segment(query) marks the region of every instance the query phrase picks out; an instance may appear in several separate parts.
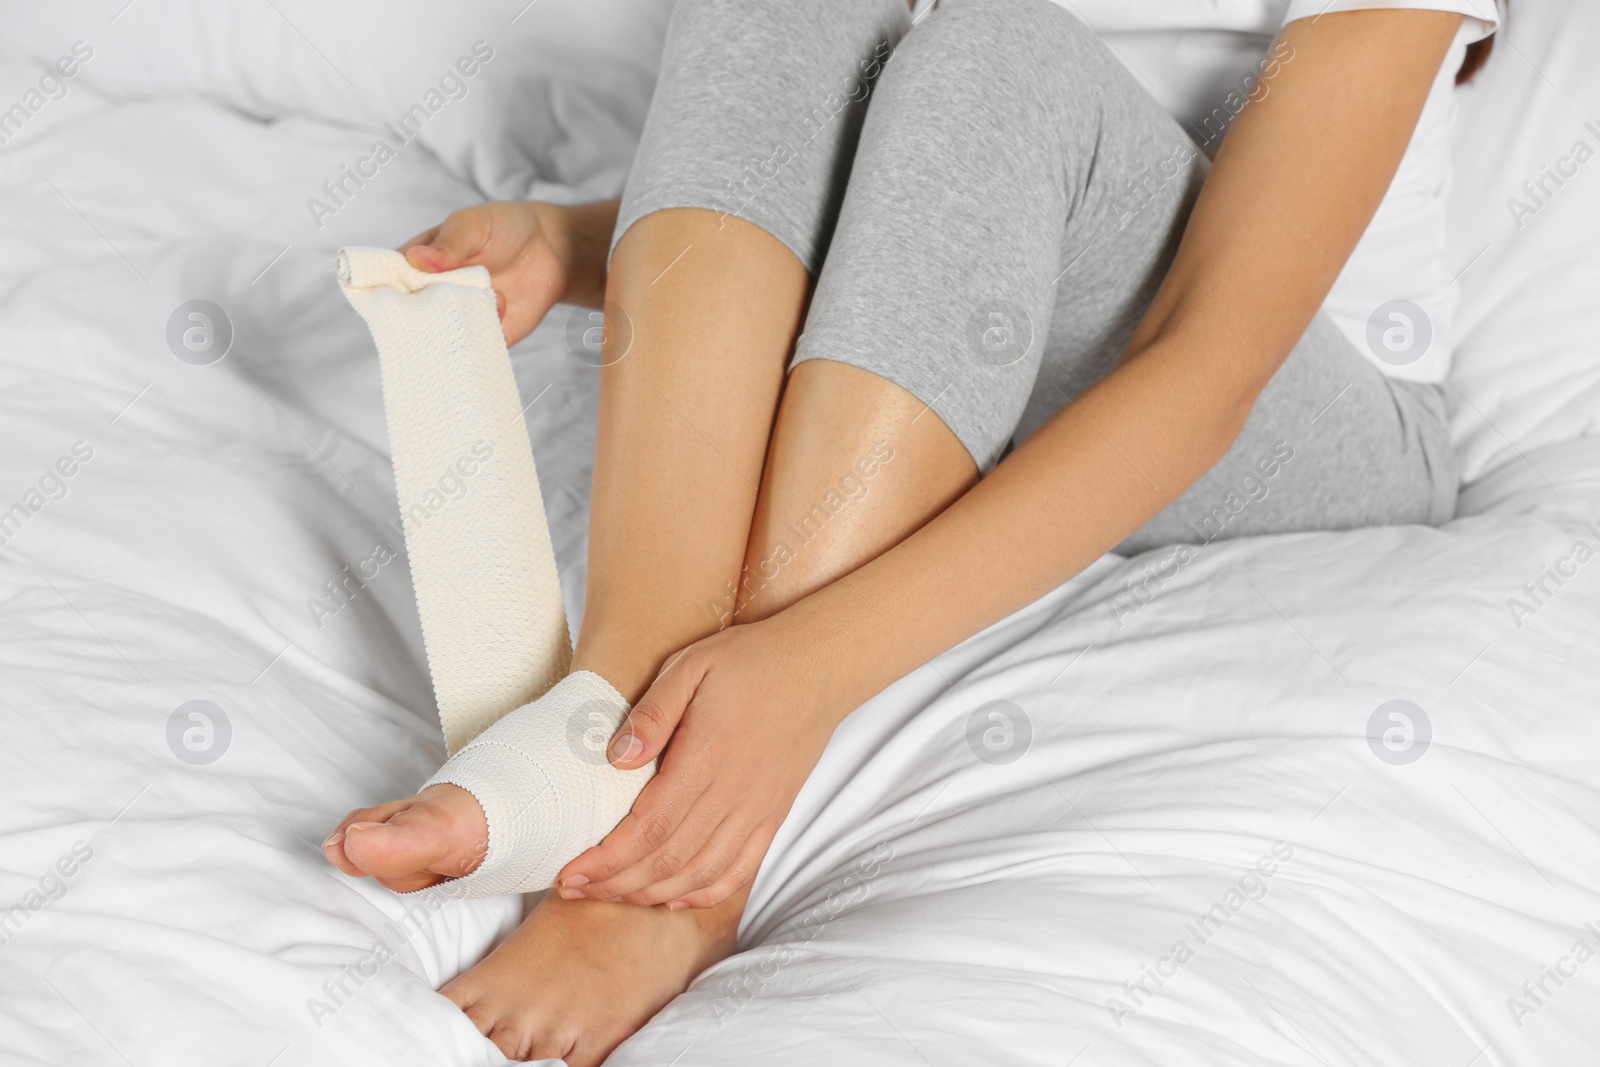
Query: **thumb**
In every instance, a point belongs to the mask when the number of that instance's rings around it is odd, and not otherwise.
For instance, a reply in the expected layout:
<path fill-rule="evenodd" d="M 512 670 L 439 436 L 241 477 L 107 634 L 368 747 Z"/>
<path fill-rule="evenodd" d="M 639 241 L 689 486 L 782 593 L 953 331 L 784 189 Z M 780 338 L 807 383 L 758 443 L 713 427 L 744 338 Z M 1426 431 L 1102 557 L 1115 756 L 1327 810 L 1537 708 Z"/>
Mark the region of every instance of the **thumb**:
<path fill-rule="evenodd" d="M 470 209 L 465 209 L 449 215 L 443 224 L 409 241 L 401 249 L 412 266 L 423 271 L 438 272 L 456 269 L 483 249 L 490 228 L 480 212 Z"/>
<path fill-rule="evenodd" d="M 678 725 L 698 685 L 699 673 L 685 668 L 681 654 L 657 678 L 628 714 L 612 740 L 608 752 L 610 762 L 619 769 L 632 770 L 646 765 L 658 757 Z"/>

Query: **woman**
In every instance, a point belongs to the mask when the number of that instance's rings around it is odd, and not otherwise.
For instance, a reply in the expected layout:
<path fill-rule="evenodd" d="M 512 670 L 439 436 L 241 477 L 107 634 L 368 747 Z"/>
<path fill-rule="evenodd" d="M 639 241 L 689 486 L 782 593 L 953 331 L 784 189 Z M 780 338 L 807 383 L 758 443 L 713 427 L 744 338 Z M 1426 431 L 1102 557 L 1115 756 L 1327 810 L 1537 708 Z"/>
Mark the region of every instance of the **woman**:
<path fill-rule="evenodd" d="M 411 263 L 428 271 L 481 263 L 492 271 L 508 343 L 524 337 L 557 301 L 607 309 L 585 612 L 572 667 L 606 680 L 635 707 L 610 748 L 615 766 L 636 769 L 664 753 L 660 772 L 606 841 L 566 865 L 557 884 L 509 941 L 443 990 L 508 1056 L 596 1064 L 706 966 L 731 952 L 749 884 L 790 805 L 841 718 L 894 680 L 1055 587 L 1103 554 L 1250 534 L 1448 520 L 1457 488 L 1443 405 L 1450 295 L 1442 219 L 1451 84 L 1469 45 L 1494 28 L 1488 0 L 1253 3 L 1194 5 L 1026 0 L 949 0 L 913 25 L 903 0 L 843 0 L 783 5 L 677 0 L 653 107 L 623 199 L 573 208 L 510 202 L 459 212 L 405 247 Z M 437 783 L 413 797 L 351 814 L 327 846 L 340 868 L 406 891 L 472 870 L 486 843 L 485 816 L 471 792 Z"/>

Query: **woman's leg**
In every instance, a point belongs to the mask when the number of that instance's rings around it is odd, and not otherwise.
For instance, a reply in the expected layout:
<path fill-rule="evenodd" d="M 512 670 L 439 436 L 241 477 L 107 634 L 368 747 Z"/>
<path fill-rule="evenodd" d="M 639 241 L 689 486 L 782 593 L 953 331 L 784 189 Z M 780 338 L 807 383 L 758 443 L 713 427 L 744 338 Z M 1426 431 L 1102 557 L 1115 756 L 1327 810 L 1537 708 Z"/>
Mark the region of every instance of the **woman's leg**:
<path fill-rule="evenodd" d="M 662 80 L 623 204 L 608 284 L 608 331 L 596 452 L 586 608 L 572 666 L 599 674 L 636 700 L 668 655 L 728 622 L 748 542 L 786 360 L 804 311 L 811 270 L 821 263 L 873 77 L 909 22 L 903 0 L 849 1 L 758 9 L 732 0 L 682 1 L 668 34 Z M 508 1056 L 564 1056 L 573 1067 L 597 1062 L 708 965 L 730 951 L 746 894 L 703 912 L 564 899 L 551 892 L 504 945 L 443 989 Z M 940 499 L 946 491 L 907 484 L 915 500 Z"/>
<path fill-rule="evenodd" d="M 669 27 L 660 82 L 620 212 L 607 301 L 632 321 L 634 340 L 629 354 L 607 351 L 597 440 L 586 608 L 572 666 L 605 676 L 631 700 L 638 698 L 668 655 L 725 624 L 746 546 L 783 375 L 814 275 L 825 254 L 874 80 L 910 22 L 905 0 L 843 0 L 766 8 L 729 0 L 699 0 L 680 4 Z"/>
<path fill-rule="evenodd" d="M 954 433 L 921 400 L 886 378 L 847 363 L 813 359 L 798 365 L 791 374 L 777 421 L 731 621 L 744 624 L 768 617 L 889 549 L 939 513 L 977 481 L 977 466 Z"/>
<path fill-rule="evenodd" d="M 877 93 L 857 151 L 851 182 L 795 360 L 842 360 L 891 379 L 929 406 L 958 436 L 982 470 L 1114 368 L 1170 266 L 1209 164 L 1186 135 L 1083 23 L 1048 0 L 947 0 L 904 42 Z M 1448 520 L 1455 504 L 1455 469 L 1439 388 L 1389 378 L 1325 317 L 1319 314 L 1261 394 L 1234 445 L 1215 467 L 1120 547 L 1124 552 L 1244 535 Z M 1250 293 L 1240 293 L 1236 314 L 1270 314 Z M 1118 427 L 1102 428 L 1115 445 Z"/>
<path fill-rule="evenodd" d="M 635 321 L 669 322 L 678 328 L 655 342 L 639 336 L 640 351 L 606 368 L 597 456 L 588 604 L 573 667 L 598 672 L 635 700 L 666 656 L 722 625 L 768 615 L 887 549 L 944 508 L 976 479 L 977 468 L 955 435 L 918 400 L 886 379 L 846 364 L 818 361 L 799 366 L 785 390 L 765 471 L 762 463 L 787 337 L 761 366 L 732 341 L 771 340 L 796 327 L 806 274 L 795 257 L 766 234 L 743 222 L 720 223 L 710 211 L 684 210 L 655 213 L 637 224 L 618 247 L 613 286 L 616 298 L 644 311 Z M 505 944 L 443 990 L 510 1056 L 565 1056 L 574 1066 L 598 1061 L 708 966 L 732 951 L 746 891 L 701 912 L 547 896 Z M 704 266 L 683 272 L 682 291 L 637 292 L 678 241 L 705 241 Z M 797 283 L 782 317 L 767 305 L 777 286 Z M 751 307 L 750 321 L 718 317 L 710 308 Z M 751 284 L 763 287 L 763 300 L 751 299 Z"/>
<path fill-rule="evenodd" d="M 597 672 L 631 701 L 637 700 L 668 655 L 717 628 L 704 605 L 722 596 L 741 568 L 784 369 L 809 290 L 809 274 L 789 249 L 754 225 L 696 209 L 657 211 L 633 225 L 616 248 L 606 302 L 624 311 L 633 328 L 607 323 L 592 497 L 586 607 L 571 669 Z M 567 1056 L 572 1064 L 596 1061 L 710 964 L 731 950 L 743 897 L 707 912 L 681 913 L 604 902 L 564 901 L 551 892 L 506 943 L 444 989 L 503 1051 L 519 1058 Z"/>
<path fill-rule="evenodd" d="M 794 371 L 783 397 L 739 584 L 738 621 L 767 616 L 887 549 L 946 507 L 975 481 L 978 470 L 960 440 L 917 399 L 884 378 L 843 363 L 809 361 Z M 483 962 L 442 990 L 510 1056 L 564 1056 L 572 1066 L 595 1063 L 679 992 L 702 970 L 733 951 L 747 888 L 714 909 L 670 912 L 663 907 L 562 899 L 548 894 L 516 932 Z M 716 593 L 729 612 L 709 611 L 703 604 L 685 600 L 669 605 L 676 622 L 705 634 L 728 621 L 732 603 L 727 580 Z M 598 659 L 574 665 L 582 670 L 608 666 Z"/>
<path fill-rule="evenodd" d="M 1065 98 L 1039 110 L 1034 76 L 1056 52 L 1028 40 L 1032 22 L 1052 8 L 1007 2 L 972 26 L 956 17 L 977 5 L 955 5 L 908 39 L 869 112 L 835 233 L 826 211 L 801 218 L 783 186 L 814 162 L 796 145 L 739 207 L 767 231 L 738 257 L 717 244 L 718 215 L 678 211 L 705 163 L 692 139 L 647 138 L 628 196 L 656 209 L 630 228 L 630 203 L 624 203 L 609 299 L 633 318 L 634 350 L 607 369 L 597 477 L 589 606 L 574 666 L 595 670 L 635 697 L 665 656 L 717 626 L 767 615 L 890 547 L 948 505 L 996 458 L 1029 395 L 1040 351 L 996 352 L 971 330 L 990 303 L 1027 301 L 1044 333 L 1063 256 L 1063 224 L 1095 168 L 1094 145 L 1108 142 L 1126 155 L 1151 137 L 1131 122 L 1116 136 L 1102 136 L 1092 109 Z M 745 899 L 742 893 L 716 909 L 680 912 L 549 898 L 505 946 L 452 985 L 451 993 L 486 1031 L 511 1037 L 502 1047 L 546 1051 L 551 1027 L 570 1026 L 585 1048 L 608 1043 L 641 1023 L 709 960 L 728 950 Z M 764 309 L 764 299 L 748 290 L 741 259 L 778 243 L 797 252 L 790 265 L 799 270 L 827 237 L 827 256 L 806 323 L 806 357 L 793 371 L 755 497 L 755 459 L 697 439 L 690 419 L 669 463 L 658 463 L 651 427 L 682 415 L 672 397 L 677 389 L 699 396 L 704 417 L 749 398 L 723 389 L 724 366 L 701 350 L 756 357 L 715 313 L 739 300 Z M 1170 253 L 1169 226 L 1189 193 L 1185 182 L 1104 254 L 1158 275 Z M 721 546 L 713 559 L 699 545 L 709 520 L 695 485 L 706 476 L 723 479 L 714 519 L 747 539 L 744 577 Z M 703 249 L 709 272 L 665 296 L 652 291 Z M 1095 65 L 1061 81 L 1062 93 L 1099 84 L 1109 60 L 1095 52 Z M 655 322 L 676 314 L 706 328 L 704 339 L 663 330 Z M 669 363 L 671 375 L 628 374 L 635 359 Z M 1034 63 L 1005 63 L 1017 45 L 1043 52 Z M 1101 301 L 1114 315 L 1137 296 L 1114 291 Z M 655 233 L 676 219 L 699 227 L 657 241 Z M 751 10 L 721 3 L 695 6 L 694 22 L 711 9 Z M 667 594 L 650 591 L 643 611 L 638 590 L 657 582 Z M 726 191 L 702 191 L 713 212 Z M 1003 146 L 1010 166 L 995 166 L 995 145 Z M 672 520 L 652 529 L 655 508 Z M 652 174 L 680 175 L 657 186 Z M 681 358 L 659 355 L 682 344 Z"/>
<path fill-rule="evenodd" d="M 641 696 L 667 656 L 718 628 L 706 605 L 722 598 L 742 563 L 789 350 L 798 332 L 810 281 L 806 268 L 780 242 L 750 223 L 694 208 L 655 212 L 633 225 L 618 247 L 607 298 L 633 321 L 632 349 L 623 355 L 613 348 L 614 324 L 604 351 L 592 494 L 586 604 L 571 669 L 593 671 L 610 681 L 631 702 Z"/>
<path fill-rule="evenodd" d="M 1189 161 L 1130 201 L 1123 185 L 1173 153 L 1176 128 L 1078 23 L 1042 0 L 950 3 L 911 38 L 874 106 L 807 325 L 804 360 L 793 372 L 756 498 L 724 485 L 725 515 L 747 498 L 745 575 L 709 598 L 728 611 L 707 611 L 707 600 L 659 601 L 677 645 L 723 623 L 762 616 L 880 552 L 933 515 L 997 459 L 1032 394 L 1042 359 L 1080 388 L 1110 367 L 1166 269 L 1204 163 Z M 452 986 L 451 994 L 507 1051 L 569 1054 L 569 1063 L 592 1062 L 643 1021 L 706 963 L 729 949 L 743 894 L 703 914 L 549 898 L 507 944 Z M 677 646 L 654 641 L 651 619 L 629 619 L 632 587 L 617 580 L 590 607 L 596 628 L 628 623 L 614 640 L 585 622 L 579 667 L 627 672 L 629 659 L 657 662 Z M 699 554 L 693 546 L 629 534 L 594 546 L 592 573 L 609 559 L 642 582 Z M 633 256 L 637 230 L 671 218 L 651 214 L 619 242 L 612 280 L 618 294 L 678 268 Z M 808 267 L 830 228 L 825 211 L 793 225 L 779 212 L 766 229 Z M 626 433 L 629 410 L 619 404 L 601 430 L 618 445 L 604 463 L 622 472 L 651 439 Z M 806 158 L 792 150 L 781 163 L 759 169 L 739 212 L 755 210 Z M 605 523 L 649 523 L 618 492 Z M 630 309 L 640 346 L 675 343 Z M 684 299 L 726 307 L 727 293 L 702 286 Z M 686 493 L 703 470 L 666 471 Z M 675 529 L 698 540 L 705 527 L 680 514 Z M 680 161 L 687 176 L 706 168 L 691 158 Z M 684 445 L 679 462 L 705 457 Z M 640 683 L 617 679 L 631 697 Z M 695 374 L 691 352 L 678 369 Z M 716 448 L 718 462 L 742 471 Z"/>
<path fill-rule="evenodd" d="M 1442 386 L 1388 379 L 1328 318 L 1319 314 L 1262 393 L 1235 442 L 1218 464 L 1118 548 L 1126 555 L 1172 544 L 1200 545 L 1241 536 L 1414 523 L 1439 525 L 1453 517 L 1458 485 L 1455 456 L 1449 437 Z M 1111 602 L 1119 620 L 1142 602 L 1131 595 Z"/>

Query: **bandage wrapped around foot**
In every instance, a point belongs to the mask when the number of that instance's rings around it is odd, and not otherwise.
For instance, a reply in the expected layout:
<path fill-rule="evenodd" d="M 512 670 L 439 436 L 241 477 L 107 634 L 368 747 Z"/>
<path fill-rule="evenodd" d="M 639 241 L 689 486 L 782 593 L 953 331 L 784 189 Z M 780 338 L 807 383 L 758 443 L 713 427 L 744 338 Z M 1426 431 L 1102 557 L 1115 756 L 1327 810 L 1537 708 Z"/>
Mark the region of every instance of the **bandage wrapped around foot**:
<path fill-rule="evenodd" d="M 606 759 L 607 747 L 630 706 L 610 684 L 593 672 L 581 671 L 567 676 L 539 699 L 509 713 L 465 745 L 426 784 L 450 783 L 472 792 L 484 809 L 489 827 L 488 849 L 482 863 L 471 875 L 421 892 L 466 897 L 547 889 L 566 862 L 597 843 L 629 812 L 636 797 L 653 775 L 654 764 L 632 771 L 617 770 Z"/>
<path fill-rule="evenodd" d="M 429 665 L 450 759 L 427 784 L 452 783 L 474 794 L 488 817 L 489 839 L 483 862 L 470 874 L 419 892 L 427 895 L 478 896 L 545 889 L 562 866 L 598 841 L 625 816 L 655 768 L 621 771 L 606 762 L 606 747 L 630 706 L 607 681 L 587 671 L 566 676 L 571 654 L 563 602 L 534 461 L 487 271 L 477 266 L 437 274 L 415 270 L 398 251 L 349 247 L 340 252 L 336 271 L 347 299 L 366 321 L 378 349 L 399 500 Z"/>

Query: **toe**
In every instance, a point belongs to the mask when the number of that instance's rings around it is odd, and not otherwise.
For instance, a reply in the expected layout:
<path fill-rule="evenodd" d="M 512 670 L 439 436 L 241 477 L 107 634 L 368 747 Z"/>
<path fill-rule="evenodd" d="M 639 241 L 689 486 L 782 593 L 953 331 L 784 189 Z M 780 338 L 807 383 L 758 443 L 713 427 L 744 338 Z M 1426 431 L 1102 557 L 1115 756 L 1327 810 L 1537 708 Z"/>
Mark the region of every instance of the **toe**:
<path fill-rule="evenodd" d="M 539 1059 L 558 1058 L 553 1055 L 540 1053 L 538 1037 L 512 1020 L 502 1019 L 496 1021 L 485 1034 L 507 1059 L 516 1062 Z"/>
<path fill-rule="evenodd" d="M 349 813 L 323 842 L 323 848 L 326 858 L 344 873 L 353 877 L 363 877 L 370 873 L 349 856 L 345 848 L 346 832 L 351 825 L 361 823 L 382 823 L 414 803 L 415 798 L 406 798 L 370 808 L 357 809 Z"/>
<path fill-rule="evenodd" d="M 439 820 L 412 808 L 400 813 L 386 822 L 355 822 L 346 827 L 341 845 L 346 857 L 361 870 L 380 879 L 412 878 L 445 859 L 451 850 L 446 828 Z"/>
<path fill-rule="evenodd" d="M 516 1010 L 498 1002 L 492 989 L 478 990 L 469 982 L 472 971 L 443 986 L 439 992 L 453 1002 L 472 1023 L 507 1059 L 517 1062 L 532 1060 L 561 1059 L 570 1051 L 572 1042 L 563 1043 L 538 1025 L 534 1013 L 527 1010 Z"/>
<path fill-rule="evenodd" d="M 327 859 L 344 874 L 354 877 L 362 877 L 367 874 L 347 856 L 343 847 L 344 831 L 340 830 L 329 836 L 323 843 L 323 850 Z"/>
<path fill-rule="evenodd" d="M 436 884 L 446 877 L 459 877 L 476 869 L 487 849 L 487 823 L 481 807 L 471 793 L 454 786 L 432 786 L 412 799 L 352 813 L 323 844 L 329 859 L 352 876 L 370 875 L 387 888 L 404 893 Z"/>

